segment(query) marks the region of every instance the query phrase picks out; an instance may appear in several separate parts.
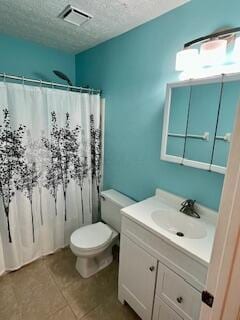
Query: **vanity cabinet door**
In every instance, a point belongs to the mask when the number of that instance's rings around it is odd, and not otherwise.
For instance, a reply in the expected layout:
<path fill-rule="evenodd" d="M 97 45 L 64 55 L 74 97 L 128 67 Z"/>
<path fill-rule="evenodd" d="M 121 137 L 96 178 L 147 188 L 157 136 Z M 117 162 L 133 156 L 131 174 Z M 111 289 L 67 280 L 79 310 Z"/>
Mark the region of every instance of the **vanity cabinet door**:
<path fill-rule="evenodd" d="M 212 165 L 213 163 L 212 170 L 214 170 L 214 165 L 217 166 L 226 167 L 228 158 L 230 144 L 231 136 L 233 129 L 236 112 L 238 105 L 240 101 L 240 81 L 227 81 L 223 85 L 221 104 L 219 112 L 218 124 L 216 133 L 214 151 Z"/>
<path fill-rule="evenodd" d="M 188 123 L 187 128 L 187 135 L 184 158 L 190 160 L 204 163 L 210 166 L 211 159 L 215 133 L 216 127 L 216 121 L 217 117 L 220 98 L 221 90 L 221 83 L 211 83 L 209 84 L 193 85 L 192 87 L 189 111 Z M 209 138 L 206 140 L 199 138 L 190 136 L 203 136 L 205 133 L 209 133 Z"/>
<path fill-rule="evenodd" d="M 158 297 L 156 296 L 155 298 L 153 316 L 153 320 L 184 320 L 178 314 L 167 305 Z"/>
<path fill-rule="evenodd" d="M 171 93 L 171 98 L 169 116 L 167 143 L 166 153 L 172 156 L 183 157 L 184 147 L 184 141 L 185 141 L 184 137 L 186 132 L 187 120 L 188 109 L 190 96 L 190 89 L 189 85 L 184 87 L 178 87 L 172 88 Z"/>
<path fill-rule="evenodd" d="M 151 320 L 153 304 L 157 265 L 157 260 L 136 244 L 124 235 L 121 236 L 120 255 L 119 278 L 119 299 L 121 302 L 126 301 L 136 312 L 143 320 Z"/>

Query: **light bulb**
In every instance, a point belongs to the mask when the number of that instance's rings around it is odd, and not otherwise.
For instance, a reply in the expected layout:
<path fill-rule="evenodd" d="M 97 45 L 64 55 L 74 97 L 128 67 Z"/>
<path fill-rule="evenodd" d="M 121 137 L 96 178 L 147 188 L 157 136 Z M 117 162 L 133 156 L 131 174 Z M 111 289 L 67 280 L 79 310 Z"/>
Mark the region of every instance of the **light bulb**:
<path fill-rule="evenodd" d="M 199 54 L 198 53 L 198 49 L 185 49 L 180 51 L 179 51 L 176 56 L 176 71 L 183 71 L 188 70 L 195 67 L 198 63 Z"/>
<path fill-rule="evenodd" d="M 211 40 L 202 44 L 200 48 L 200 59 L 202 66 L 210 66 L 223 64 L 225 61 L 227 44 L 227 40 L 219 39 L 215 40 Z"/>
<path fill-rule="evenodd" d="M 236 62 L 240 62 L 240 36 L 236 38 L 234 47 L 233 52 L 233 61 Z"/>

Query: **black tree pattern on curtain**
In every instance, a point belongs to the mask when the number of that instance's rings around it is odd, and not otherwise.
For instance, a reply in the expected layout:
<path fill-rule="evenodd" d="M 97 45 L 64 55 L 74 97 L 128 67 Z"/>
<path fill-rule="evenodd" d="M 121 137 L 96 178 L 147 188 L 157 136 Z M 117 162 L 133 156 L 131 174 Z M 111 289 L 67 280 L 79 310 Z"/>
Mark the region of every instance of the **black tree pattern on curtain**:
<path fill-rule="evenodd" d="M 83 225 L 85 223 L 84 218 L 84 212 L 83 193 L 83 188 L 84 180 L 88 175 L 89 167 L 88 169 L 87 157 L 85 156 L 81 156 L 78 149 L 77 148 L 77 152 L 74 154 L 73 161 L 73 167 L 71 177 L 76 181 L 80 188 L 81 196 L 81 201 L 82 217 L 82 221 Z"/>
<path fill-rule="evenodd" d="M 50 140 L 45 138 L 43 139 L 45 146 L 49 151 L 51 156 L 51 163 L 47 171 L 47 182 L 46 187 L 49 189 L 55 200 L 55 208 L 57 214 L 57 196 L 58 186 L 61 185 L 62 186 L 64 201 L 64 218 L 67 222 L 67 191 L 68 185 L 70 181 L 71 175 L 71 165 L 73 161 L 74 156 L 79 148 L 78 137 L 81 127 L 77 126 L 73 129 L 70 128 L 70 118 L 69 113 L 66 113 L 66 117 L 64 127 L 59 127 L 57 121 L 56 113 L 53 111 L 51 115 L 52 128 L 50 136 Z"/>
<path fill-rule="evenodd" d="M 57 160 L 58 160 L 58 147 L 57 140 L 56 136 L 57 136 L 58 129 L 56 126 L 56 118 L 53 114 L 52 117 L 52 129 L 49 140 L 47 137 L 42 136 L 42 142 L 46 149 L 49 153 L 50 160 L 46 167 L 46 177 L 44 185 L 45 188 L 47 188 L 54 199 L 55 210 L 55 214 L 57 217 L 57 200 L 58 188 L 61 183 L 61 178 L 59 164 Z"/>
<path fill-rule="evenodd" d="M 38 178 L 39 178 L 36 167 L 36 163 L 34 162 L 30 163 L 24 162 L 24 163 L 20 168 L 19 173 L 19 177 L 16 181 L 16 188 L 24 193 L 28 199 L 30 203 L 31 220 L 32 224 L 32 232 L 33 242 L 35 242 L 35 229 L 34 225 L 33 204 L 33 193 L 34 187 L 36 187 L 38 183 Z"/>
<path fill-rule="evenodd" d="M 42 190 L 46 183 L 46 179 L 47 169 L 49 165 L 50 159 L 50 155 L 48 150 L 45 146 L 43 142 L 43 137 L 44 139 L 45 133 L 43 129 L 41 132 L 41 139 L 34 142 L 34 147 L 36 159 L 36 166 L 38 174 L 38 184 L 39 202 L 40 206 L 39 210 L 40 210 L 41 225 L 43 225 L 44 224 L 43 219 L 42 196 Z"/>
<path fill-rule="evenodd" d="M 66 118 L 64 127 L 60 129 L 60 156 L 58 160 L 59 160 L 61 171 L 62 186 L 64 197 L 64 202 L 65 222 L 67 219 L 67 188 L 70 181 L 71 173 L 71 167 L 73 160 L 74 154 L 78 151 L 79 145 L 78 140 L 78 136 L 80 131 L 80 127 L 78 126 L 77 126 L 73 129 L 70 128 L 70 118 L 69 113 L 66 113 Z"/>
<path fill-rule="evenodd" d="M 57 216 L 57 201 L 58 189 L 62 187 L 64 202 L 64 219 L 67 220 L 67 189 L 71 179 L 80 187 L 82 212 L 82 221 L 84 224 L 84 202 L 83 195 L 84 181 L 91 171 L 93 180 L 95 180 L 99 201 L 100 186 L 102 174 L 101 170 L 102 160 L 101 150 L 102 146 L 101 142 L 102 136 L 101 129 L 95 129 L 94 116 L 90 116 L 90 134 L 91 162 L 88 157 L 87 148 L 84 132 L 78 124 L 72 129 L 70 123 L 70 117 L 69 113 L 65 113 L 65 123 L 61 128 L 58 124 L 56 114 L 53 110 L 51 114 L 51 130 L 49 139 L 42 133 L 40 139 L 32 140 L 31 136 L 31 132 L 27 129 L 27 142 L 25 146 L 23 140 L 26 129 L 25 125 L 19 125 L 16 130 L 12 130 L 10 123 L 10 116 L 7 108 L 3 108 L 3 123 L 0 127 L 0 192 L 7 222 L 9 243 L 12 243 L 11 229 L 9 217 L 10 204 L 15 194 L 15 190 L 21 191 L 29 199 L 32 227 L 32 234 L 33 242 L 35 242 L 35 233 L 33 203 L 33 195 L 35 187 L 41 188 L 43 187 L 47 188 L 54 199 L 55 207 L 55 213 Z M 41 225 L 43 222 L 41 207 L 41 197 L 40 199 L 40 207 Z"/>
<path fill-rule="evenodd" d="M 95 180 L 96 184 L 98 199 L 98 209 L 100 215 L 100 188 L 102 176 L 102 133 L 101 128 L 97 129 L 95 129 L 94 115 L 92 113 L 90 116 L 90 132 L 91 156 L 92 179 Z"/>
<path fill-rule="evenodd" d="M 23 157 L 25 149 L 22 144 L 22 141 L 25 128 L 23 125 L 19 125 L 19 126 L 16 130 L 12 130 L 10 125 L 9 112 L 6 107 L 3 110 L 3 125 L 0 126 L 0 192 L 7 221 L 8 233 L 9 242 L 12 243 L 12 239 L 10 226 L 9 215 L 10 203 L 15 194 L 15 185 L 14 185 L 17 174 L 23 165 Z"/>
<path fill-rule="evenodd" d="M 43 225 L 43 221 L 42 198 L 42 189 L 45 183 L 46 168 L 49 161 L 49 156 L 48 151 L 45 147 L 42 141 L 42 139 L 33 139 L 31 135 L 31 131 L 30 130 L 26 130 L 27 136 L 27 141 L 26 145 L 24 158 L 26 163 L 30 164 L 30 166 L 34 166 L 35 176 L 37 176 L 37 181 L 35 181 L 34 186 L 38 186 L 39 202 L 39 211 L 40 215 L 41 225 Z M 41 133 L 41 137 L 44 137 L 44 132 L 42 129 Z M 23 191 L 24 187 L 21 191 Z"/>

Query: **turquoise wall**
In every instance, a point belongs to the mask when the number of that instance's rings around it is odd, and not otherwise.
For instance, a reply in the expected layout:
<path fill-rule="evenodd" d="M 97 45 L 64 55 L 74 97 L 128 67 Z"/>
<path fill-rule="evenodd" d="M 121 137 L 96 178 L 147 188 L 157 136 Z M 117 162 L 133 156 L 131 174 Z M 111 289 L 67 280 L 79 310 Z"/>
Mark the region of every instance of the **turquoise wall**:
<path fill-rule="evenodd" d="M 62 82 L 52 72 L 52 70 L 57 69 L 67 74 L 74 83 L 75 81 L 75 57 L 73 54 L 69 54 L 50 48 L 28 41 L 0 34 L 0 72 L 4 72 L 10 74 L 17 75 L 50 81 Z"/>
<path fill-rule="evenodd" d="M 105 168 L 104 188 L 114 188 L 139 200 L 152 195 L 156 187 L 160 187 L 171 192 L 187 197 L 196 199 L 201 203 L 215 209 L 218 208 L 224 178 L 222 175 L 166 162 L 160 160 L 160 145 L 162 128 L 163 110 L 166 83 L 178 80 L 178 75 L 174 70 L 176 52 L 188 41 L 211 32 L 225 26 L 233 27 L 239 25 L 240 0 L 234 0 L 192 0 L 191 2 L 181 7 L 135 29 L 76 56 L 76 78 L 78 84 L 91 86 L 103 89 L 106 100 Z"/>

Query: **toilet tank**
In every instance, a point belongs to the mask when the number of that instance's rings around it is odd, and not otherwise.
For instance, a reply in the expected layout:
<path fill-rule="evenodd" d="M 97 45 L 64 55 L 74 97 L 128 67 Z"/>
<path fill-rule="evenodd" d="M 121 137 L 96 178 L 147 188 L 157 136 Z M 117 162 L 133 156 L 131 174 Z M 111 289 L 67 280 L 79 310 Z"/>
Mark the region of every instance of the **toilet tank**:
<path fill-rule="evenodd" d="M 111 190 L 102 191 L 101 194 L 101 216 L 102 220 L 114 229 L 120 233 L 121 227 L 121 215 L 120 210 L 125 207 L 129 206 L 137 202 L 135 202 L 135 201 L 117 191 L 110 189 Z"/>

